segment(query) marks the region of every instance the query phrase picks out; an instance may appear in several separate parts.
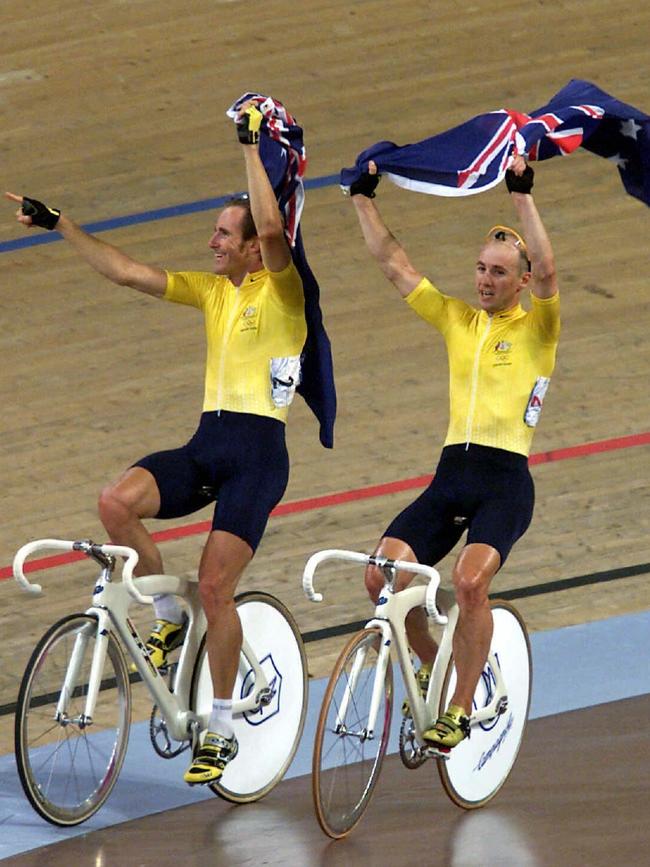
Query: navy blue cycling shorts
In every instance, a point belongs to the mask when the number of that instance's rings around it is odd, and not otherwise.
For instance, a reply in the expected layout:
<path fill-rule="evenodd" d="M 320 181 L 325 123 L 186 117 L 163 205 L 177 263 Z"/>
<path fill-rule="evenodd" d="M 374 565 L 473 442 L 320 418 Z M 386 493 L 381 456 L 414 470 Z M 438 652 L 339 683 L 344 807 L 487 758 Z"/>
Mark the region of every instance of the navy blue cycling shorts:
<path fill-rule="evenodd" d="M 159 490 L 161 505 L 157 518 L 174 518 L 190 514 L 216 501 L 212 525 L 212 530 L 224 530 L 242 538 L 255 551 L 263 535 L 269 515 L 284 494 L 289 479 L 289 461 L 285 438 L 285 424 L 277 419 L 252 414 L 222 411 L 203 413 L 197 430 L 186 445 L 176 449 L 157 452 L 143 458 L 133 465 L 145 468 L 154 476 Z"/>
<path fill-rule="evenodd" d="M 525 533 L 531 521 L 534 507 L 534 485 L 525 456 L 504 450 L 471 444 L 468 449 L 463 443 L 444 447 L 434 478 L 428 488 L 396 517 L 383 535 L 399 539 L 409 544 L 419 562 L 432 565 L 440 561 L 457 543 L 464 531 L 468 530 L 467 543 L 486 543 L 499 551 L 502 567 L 515 542 Z"/>

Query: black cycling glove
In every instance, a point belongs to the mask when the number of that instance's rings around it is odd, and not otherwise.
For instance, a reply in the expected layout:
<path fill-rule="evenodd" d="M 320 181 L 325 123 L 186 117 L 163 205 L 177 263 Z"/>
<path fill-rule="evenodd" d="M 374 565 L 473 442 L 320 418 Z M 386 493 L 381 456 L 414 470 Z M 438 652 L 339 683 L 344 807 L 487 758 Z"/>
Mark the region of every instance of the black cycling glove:
<path fill-rule="evenodd" d="M 374 198 L 376 189 L 380 179 L 381 175 L 365 172 L 349 186 L 349 196 L 362 195 L 368 198 Z"/>
<path fill-rule="evenodd" d="M 30 217 L 33 225 L 49 230 L 53 230 L 56 226 L 61 213 L 59 209 L 50 208 L 38 200 L 23 196 L 22 211 L 23 214 Z"/>
<path fill-rule="evenodd" d="M 246 145 L 259 144 L 260 129 L 263 118 L 262 114 L 254 105 L 250 105 L 245 111 L 236 123 L 238 138 L 240 143 Z"/>
<path fill-rule="evenodd" d="M 527 165 L 523 173 L 518 175 L 510 169 L 506 170 L 505 177 L 506 185 L 509 193 L 515 192 L 525 194 L 530 194 L 533 186 L 534 176 L 534 172 L 531 166 Z"/>

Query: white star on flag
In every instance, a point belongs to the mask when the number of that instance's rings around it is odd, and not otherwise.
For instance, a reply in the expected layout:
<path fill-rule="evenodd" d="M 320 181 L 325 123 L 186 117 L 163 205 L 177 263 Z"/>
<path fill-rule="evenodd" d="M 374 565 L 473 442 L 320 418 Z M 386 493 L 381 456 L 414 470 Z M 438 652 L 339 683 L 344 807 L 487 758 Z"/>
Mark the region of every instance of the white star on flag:
<path fill-rule="evenodd" d="M 345 190 L 365 173 L 370 160 L 375 162 L 379 173 L 402 188 L 432 195 L 449 196 L 466 196 L 489 190 L 500 184 L 515 153 L 526 153 L 529 162 L 570 154 L 582 148 L 616 165 L 626 192 L 650 207 L 650 115 L 619 100 L 587 81 L 573 79 L 544 105 L 524 113 L 507 107 L 482 113 L 456 126 L 413 143 L 401 146 L 386 140 L 376 142 L 358 155 L 354 166 L 341 170 L 340 183 Z"/>
<path fill-rule="evenodd" d="M 642 128 L 640 125 L 636 123 L 634 119 L 627 119 L 629 120 L 622 121 L 620 127 L 620 131 L 622 135 L 628 137 L 632 138 L 636 140 L 638 131 Z"/>

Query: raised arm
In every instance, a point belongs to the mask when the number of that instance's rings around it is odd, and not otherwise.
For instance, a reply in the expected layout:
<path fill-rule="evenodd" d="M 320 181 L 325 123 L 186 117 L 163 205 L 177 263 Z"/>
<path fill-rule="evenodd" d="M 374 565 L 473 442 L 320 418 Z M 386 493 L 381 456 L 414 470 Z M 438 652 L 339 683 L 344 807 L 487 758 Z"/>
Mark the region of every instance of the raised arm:
<path fill-rule="evenodd" d="M 117 248 L 86 232 L 70 218 L 54 209 L 49 208 L 36 200 L 10 193 L 5 193 L 8 199 L 21 205 L 16 214 L 18 222 L 28 227 L 36 226 L 49 229 L 56 229 L 86 262 L 96 271 L 118 285 L 129 286 L 142 292 L 161 298 L 166 291 L 166 274 L 164 270 L 137 262 Z"/>
<path fill-rule="evenodd" d="M 283 221 L 275 195 L 259 153 L 259 131 L 263 116 L 253 104 L 246 104 L 241 108 L 237 125 L 238 137 L 242 146 L 247 176 L 247 185 L 252 215 L 260 242 L 260 252 L 265 268 L 274 273 L 284 271 L 291 259 L 291 253 L 284 229 Z"/>
<path fill-rule="evenodd" d="M 532 293 L 540 298 L 548 298 L 557 293 L 558 289 L 554 256 L 550 241 L 532 196 L 533 176 L 533 169 L 525 164 L 523 157 L 518 156 L 506 174 L 506 182 L 516 211 L 523 229 L 523 235 L 528 249 L 532 276 L 529 286 Z"/>
<path fill-rule="evenodd" d="M 378 263 L 383 273 L 395 286 L 404 298 L 418 285 L 423 276 L 413 267 L 404 250 L 385 224 L 373 200 L 379 178 L 375 165 L 371 161 L 370 172 L 365 174 L 350 187 L 350 195 L 355 208 L 366 244 L 371 254 Z"/>

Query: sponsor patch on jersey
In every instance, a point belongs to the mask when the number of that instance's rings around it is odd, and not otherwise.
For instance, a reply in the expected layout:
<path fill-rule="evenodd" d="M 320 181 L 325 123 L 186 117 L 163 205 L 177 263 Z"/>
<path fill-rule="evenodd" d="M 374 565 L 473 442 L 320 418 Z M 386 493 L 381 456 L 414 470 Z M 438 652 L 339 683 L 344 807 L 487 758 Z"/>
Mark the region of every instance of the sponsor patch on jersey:
<path fill-rule="evenodd" d="M 511 352 L 512 348 L 512 343 L 506 340 L 501 340 L 494 346 L 494 357 L 493 366 L 508 366 L 512 364 L 512 356 Z"/>
<path fill-rule="evenodd" d="M 550 382 L 550 378 L 541 376 L 537 378 L 530 395 L 529 400 L 524 415 L 524 422 L 529 427 L 536 427 L 541 413 L 545 396 Z"/>
<path fill-rule="evenodd" d="M 253 305 L 248 305 L 243 312 L 240 318 L 240 326 L 239 331 L 242 332 L 257 330 L 258 324 L 257 307 Z"/>
<path fill-rule="evenodd" d="M 301 380 L 301 355 L 296 356 L 276 357 L 270 359 L 271 394 L 273 402 L 276 407 L 285 407 L 290 405 L 293 399 L 295 391 Z"/>

